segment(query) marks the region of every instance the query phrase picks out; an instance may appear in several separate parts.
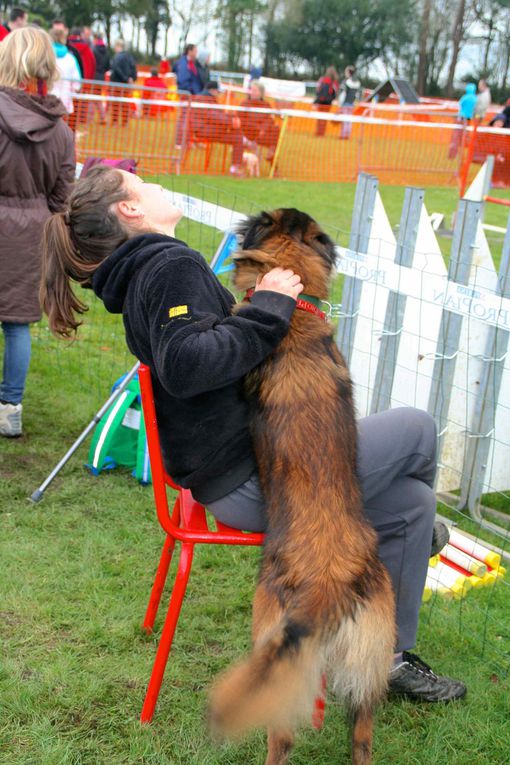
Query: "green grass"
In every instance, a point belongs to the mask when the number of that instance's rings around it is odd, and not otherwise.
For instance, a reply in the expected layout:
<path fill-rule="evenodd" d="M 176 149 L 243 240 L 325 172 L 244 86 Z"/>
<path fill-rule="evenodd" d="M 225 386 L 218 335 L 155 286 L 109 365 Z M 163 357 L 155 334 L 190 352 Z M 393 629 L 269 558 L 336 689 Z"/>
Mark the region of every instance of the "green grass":
<path fill-rule="evenodd" d="M 37 506 L 27 500 L 108 396 L 111 384 L 133 361 L 125 350 L 120 318 L 107 315 L 95 301 L 77 342 L 69 347 L 50 339 L 43 323 L 34 332 L 34 353 L 24 405 L 25 437 L 15 441 L 0 440 L 0 765 L 242 765 L 264 761 L 264 736 L 257 734 L 240 744 L 215 745 L 208 737 L 204 720 L 208 685 L 215 674 L 249 647 L 251 601 L 260 551 L 198 548 L 189 588 L 153 725 L 140 727 L 138 720 L 167 602 L 163 602 L 155 636 L 147 637 L 140 628 L 164 537 L 156 522 L 150 486 L 143 488 L 123 469 L 92 477 L 83 466 L 87 459 L 88 441 L 52 483 Z M 470 688 L 466 701 L 441 707 L 394 702 L 384 704 L 377 716 L 374 762 L 386 765 L 505 765 L 509 760 L 508 674 L 510 607 L 508 586 L 501 582 L 495 588 L 471 592 L 464 601 L 447 603 L 438 598 L 424 605 L 417 650 L 440 671 L 464 678 Z M 354 187 L 234 181 L 214 178 L 206 195 L 220 194 L 225 205 L 234 193 L 245 199 L 243 209 L 293 204 L 307 210 L 329 226 L 348 230 Z M 293 765 L 329 765 L 348 761 L 343 711 L 330 699 L 323 731 L 301 733 L 292 759 Z M 185 223 L 178 234 L 211 255 L 214 236 Z M 395 224 L 403 190 L 384 188 L 383 196 Z M 177 178 L 174 186 L 201 196 L 206 193 L 197 180 Z M 438 195 L 454 209 L 454 195 L 440 189 Z"/>

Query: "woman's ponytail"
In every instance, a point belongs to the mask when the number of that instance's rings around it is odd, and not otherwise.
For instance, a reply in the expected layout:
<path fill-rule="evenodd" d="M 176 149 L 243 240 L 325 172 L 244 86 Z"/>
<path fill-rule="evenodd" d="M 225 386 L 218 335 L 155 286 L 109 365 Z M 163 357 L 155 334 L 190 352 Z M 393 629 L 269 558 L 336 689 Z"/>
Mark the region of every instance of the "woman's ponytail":
<path fill-rule="evenodd" d="M 81 322 L 76 319 L 76 314 L 81 315 L 88 310 L 87 306 L 77 297 L 72 288 L 69 267 L 77 261 L 78 253 L 72 241 L 69 226 L 66 222 L 67 212 L 60 212 L 53 215 L 46 223 L 44 227 L 42 240 L 43 256 L 43 268 L 40 292 L 40 300 L 43 311 L 47 314 L 51 331 L 56 335 L 66 338 L 75 333 Z"/>
<path fill-rule="evenodd" d="M 112 206 L 116 203 L 129 198 L 129 190 L 123 186 L 123 175 L 117 170 L 100 165 L 90 170 L 86 177 L 78 181 L 69 199 L 67 210 L 53 215 L 44 226 L 42 241 L 42 276 L 40 292 L 40 299 L 43 310 L 48 315 L 50 330 L 59 337 L 70 338 L 81 324 L 77 317 L 89 309 L 76 295 L 72 287 L 73 281 L 84 286 L 90 286 L 92 276 L 102 262 L 118 247 L 129 238 L 129 233 L 121 224 Z"/>

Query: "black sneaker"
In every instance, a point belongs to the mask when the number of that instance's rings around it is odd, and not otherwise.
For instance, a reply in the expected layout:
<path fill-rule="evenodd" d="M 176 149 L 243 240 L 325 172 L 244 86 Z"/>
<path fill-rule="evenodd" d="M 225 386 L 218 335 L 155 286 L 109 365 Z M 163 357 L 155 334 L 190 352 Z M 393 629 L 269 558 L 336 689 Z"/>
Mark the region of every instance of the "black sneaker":
<path fill-rule="evenodd" d="M 435 702 L 445 702 L 460 699 L 466 694 L 466 687 L 463 682 L 442 676 L 437 676 L 425 662 L 415 655 L 404 651 L 402 663 L 394 667 L 390 672 L 389 685 L 389 695 L 403 696 L 416 701 Z"/>
<path fill-rule="evenodd" d="M 449 541 L 450 535 L 448 527 L 442 521 L 435 521 L 433 529 L 430 557 L 432 557 L 441 551 Z"/>

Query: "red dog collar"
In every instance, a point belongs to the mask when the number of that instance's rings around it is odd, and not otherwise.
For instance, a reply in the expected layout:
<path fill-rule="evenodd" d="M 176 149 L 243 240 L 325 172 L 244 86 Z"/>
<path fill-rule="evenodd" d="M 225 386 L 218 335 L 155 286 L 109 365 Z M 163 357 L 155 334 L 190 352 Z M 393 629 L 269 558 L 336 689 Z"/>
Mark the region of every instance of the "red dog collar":
<path fill-rule="evenodd" d="M 302 296 L 297 298 L 296 303 L 296 308 L 308 312 L 317 316 L 324 321 L 327 321 L 327 315 L 318 307 L 319 299 L 302 293 Z M 245 295 L 245 299 L 249 299 L 254 293 L 254 288 L 247 290 Z"/>

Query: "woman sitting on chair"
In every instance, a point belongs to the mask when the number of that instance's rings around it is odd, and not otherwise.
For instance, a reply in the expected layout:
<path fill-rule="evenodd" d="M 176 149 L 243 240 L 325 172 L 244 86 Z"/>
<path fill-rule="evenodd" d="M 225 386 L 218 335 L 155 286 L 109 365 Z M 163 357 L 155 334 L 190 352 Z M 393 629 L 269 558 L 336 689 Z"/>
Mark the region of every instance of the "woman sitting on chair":
<path fill-rule="evenodd" d="M 239 117 L 235 114 L 228 113 L 217 107 L 218 103 L 217 97 L 219 92 L 218 82 L 209 80 L 199 95 L 194 98 L 194 103 L 199 102 L 203 104 L 207 104 L 212 108 L 196 108 L 191 110 L 191 134 L 194 140 L 198 142 L 205 140 L 215 143 L 230 144 L 232 148 L 232 162 L 229 173 L 234 176 L 240 176 L 244 175 L 242 168 L 243 156 L 243 139 Z"/>
<path fill-rule="evenodd" d="M 92 288 L 111 313 L 122 313 L 129 350 L 151 369 L 163 456 L 167 471 L 177 484 L 186 488 L 222 522 L 237 529 L 265 531 L 266 519 L 250 434 L 248 407 L 242 384 L 244 376 L 273 352 L 286 333 L 303 285 L 298 275 L 289 270 L 274 268 L 261 278 L 251 299 L 232 315 L 235 298 L 218 280 L 201 254 L 174 237 L 182 212 L 170 203 L 164 189 L 121 170 L 97 167 L 77 183 L 65 211 L 54 215 L 45 225 L 42 300 L 53 333 L 66 337 L 75 333 L 80 323 L 76 315 L 85 313 L 87 307 L 73 291 L 72 282 Z M 414 645 L 420 605 L 431 550 L 436 504 L 434 490 L 436 430 L 429 414 L 412 408 L 399 408 L 366 417 L 359 422 L 358 471 L 366 513 L 378 534 L 380 556 L 392 577 L 397 603 L 398 641 L 395 650 L 395 666 L 390 678 L 391 691 L 425 701 L 442 701 L 460 698 L 465 692 L 464 683 L 438 676 L 407 650 Z"/>
<path fill-rule="evenodd" d="M 266 113 L 245 111 L 240 113 L 242 131 L 245 138 L 259 146 L 267 147 L 269 151 L 266 158 L 268 162 L 272 162 L 274 156 L 280 133 L 280 129 L 270 114 Z M 239 105 L 249 110 L 256 109 L 271 109 L 271 104 L 264 98 L 265 90 L 263 84 L 257 80 L 253 80 L 250 85 L 250 96 Z"/>

